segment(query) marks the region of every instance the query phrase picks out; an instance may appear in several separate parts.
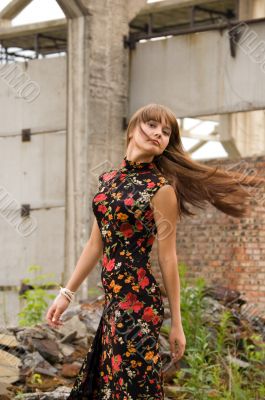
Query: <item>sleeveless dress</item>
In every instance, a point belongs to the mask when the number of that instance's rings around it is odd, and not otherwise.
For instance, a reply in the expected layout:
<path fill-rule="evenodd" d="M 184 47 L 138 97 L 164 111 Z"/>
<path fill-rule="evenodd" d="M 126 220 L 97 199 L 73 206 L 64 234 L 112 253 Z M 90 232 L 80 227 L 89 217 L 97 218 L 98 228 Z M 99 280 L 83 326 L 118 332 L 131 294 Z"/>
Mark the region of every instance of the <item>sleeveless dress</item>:
<path fill-rule="evenodd" d="M 99 184 L 98 189 L 92 200 L 92 207 L 102 236 L 103 248 L 101 279 L 105 294 L 103 311 L 97 331 L 72 388 L 68 400 L 78 399 L 105 400 L 160 400 L 164 400 L 162 361 L 159 352 L 159 334 L 164 316 L 164 308 L 161 291 L 151 269 L 150 254 L 157 230 L 154 218 L 154 214 L 150 200 L 160 187 L 169 183 L 152 162 L 143 162 L 128 160 L 126 155 L 122 160 L 119 168 L 102 173 L 99 177 Z"/>

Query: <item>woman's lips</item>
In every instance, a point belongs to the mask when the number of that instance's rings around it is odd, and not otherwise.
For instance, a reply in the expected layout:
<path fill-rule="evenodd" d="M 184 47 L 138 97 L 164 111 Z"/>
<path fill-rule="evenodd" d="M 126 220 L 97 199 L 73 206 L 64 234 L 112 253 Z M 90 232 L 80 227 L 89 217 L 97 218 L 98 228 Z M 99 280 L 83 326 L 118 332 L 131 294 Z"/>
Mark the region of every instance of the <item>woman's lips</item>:
<path fill-rule="evenodd" d="M 159 142 L 155 141 L 156 140 L 151 140 L 152 142 L 153 143 L 159 146 Z"/>

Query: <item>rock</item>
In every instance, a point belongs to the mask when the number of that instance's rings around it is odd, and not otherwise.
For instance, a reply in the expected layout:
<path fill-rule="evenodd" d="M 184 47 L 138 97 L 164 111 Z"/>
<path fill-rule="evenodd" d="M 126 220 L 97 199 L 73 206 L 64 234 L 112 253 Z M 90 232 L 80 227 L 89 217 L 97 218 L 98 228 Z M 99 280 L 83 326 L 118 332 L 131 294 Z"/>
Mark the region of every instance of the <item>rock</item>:
<path fill-rule="evenodd" d="M 18 347 L 19 345 L 19 344 L 15 336 L 13 335 L 1 333 L 0 336 L 0 346 L 6 346 L 10 348 Z"/>
<path fill-rule="evenodd" d="M 159 336 L 159 343 L 162 349 L 167 350 L 169 350 L 170 349 L 170 345 L 168 339 L 166 339 L 161 333 Z"/>
<path fill-rule="evenodd" d="M 84 323 L 88 331 L 95 333 L 96 332 L 99 325 L 100 319 L 102 315 L 103 310 L 101 309 L 93 309 L 89 310 L 82 310 L 81 315 L 80 313 L 80 318 Z"/>
<path fill-rule="evenodd" d="M 8 383 L 8 384 L 13 383 L 19 380 L 19 375 L 20 371 L 19 368 L 22 364 L 20 359 L 12 354 L 6 351 L 0 349 L 0 382 L 5 384 Z"/>
<path fill-rule="evenodd" d="M 163 351 L 161 355 L 162 363 L 162 369 L 164 377 L 164 382 L 167 383 L 171 383 L 176 376 L 176 373 L 179 369 L 184 368 L 188 368 L 188 365 L 183 358 L 175 362 L 172 360 L 170 351 Z"/>
<path fill-rule="evenodd" d="M 250 367 L 250 363 L 244 361 L 238 358 L 234 357 L 230 355 L 227 355 L 226 358 L 229 362 L 234 364 L 242 368 L 245 368 Z"/>
<path fill-rule="evenodd" d="M 34 350 L 36 350 L 48 361 L 52 363 L 58 362 L 61 358 L 59 346 L 58 346 L 57 342 L 53 341 L 49 339 L 34 339 L 33 337 L 32 341 L 33 347 L 34 345 Z"/>
<path fill-rule="evenodd" d="M 16 395 L 14 399 L 17 400 L 66 400 L 69 395 L 71 390 L 72 389 L 67 387 L 63 386 L 58 388 L 52 392 L 48 392 L 28 393 Z"/>
<path fill-rule="evenodd" d="M 75 347 L 72 345 L 66 343 L 66 344 L 58 342 L 58 345 L 62 354 L 66 357 L 70 356 L 75 351 Z"/>
<path fill-rule="evenodd" d="M 75 339 L 77 335 L 77 331 L 76 330 L 69 333 L 69 334 L 64 336 L 60 341 L 62 343 L 68 343 L 66 342 L 70 343 Z"/>
<path fill-rule="evenodd" d="M 30 328 L 25 328 L 16 333 L 16 337 L 18 341 L 23 343 L 26 344 L 33 338 L 40 339 L 45 339 L 48 337 L 47 333 L 43 328 L 33 327 L 28 327 Z"/>
<path fill-rule="evenodd" d="M 11 400 L 13 398 L 13 394 L 8 390 L 9 384 L 7 383 L 0 382 L 0 399 L 3 400 Z"/>
<path fill-rule="evenodd" d="M 204 310 L 203 315 L 203 321 L 206 325 L 208 322 L 212 322 L 219 323 L 221 315 L 226 309 L 226 307 L 213 298 L 207 296 L 203 298 L 203 303 L 202 305 Z"/>
<path fill-rule="evenodd" d="M 61 371 L 62 375 L 63 376 L 67 378 L 72 378 L 77 376 L 78 372 L 79 372 L 81 367 L 81 363 L 73 363 L 69 364 L 64 364 Z"/>
<path fill-rule="evenodd" d="M 85 338 L 80 338 L 75 340 L 74 343 L 74 344 L 82 347 L 87 348 L 87 346 L 89 346 L 91 342 L 94 338 L 95 337 L 95 333 L 90 334 L 89 332 Z"/>
<path fill-rule="evenodd" d="M 214 285 L 210 286 L 206 286 L 203 291 L 203 292 L 205 296 L 209 296 L 213 298 L 218 301 L 222 302 L 222 304 L 227 306 L 228 305 L 234 304 L 238 302 L 241 304 L 244 304 L 244 300 L 240 298 L 241 295 L 239 291 L 230 289 L 230 288 L 222 286 Z"/>
<path fill-rule="evenodd" d="M 173 397 L 171 396 L 175 396 L 172 398 L 177 398 L 176 395 L 184 391 L 183 389 L 175 385 L 176 386 L 171 386 L 167 385 L 166 387 L 165 385 L 164 392 L 165 390 L 165 395 L 170 397 L 171 398 Z"/>
<path fill-rule="evenodd" d="M 30 353 L 26 355 L 23 359 L 23 369 L 25 368 L 26 371 L 30 370 L 30 371 L 35 373 L 36 372 L 51 376 L 56 376 L 58 370 L 42 357 L 42 355 L 36 351 L 34 353 Z"/>
<path fill-rule="evenodd" d="M 81 312 L 81 305 L 79 304 L 77 305 L 72 305 L 67 308 L 63 313 L 61 317 L 61 320 L 64 322 L 68 321 L 68 320 L 77 315 Z"/>
<path fill-rule="evenodd" d="M 78 315 L 76 315 L 66 321 L 62 327 L 60 327 L 60 332 L 63 336 L 64 339 L 70 336 L 70 338 L 73 337 L 78 337 L 76 338 L 85 337 L 87 334 L 87 330 L 86 325 L 82 322 L 80 320 Z"/>

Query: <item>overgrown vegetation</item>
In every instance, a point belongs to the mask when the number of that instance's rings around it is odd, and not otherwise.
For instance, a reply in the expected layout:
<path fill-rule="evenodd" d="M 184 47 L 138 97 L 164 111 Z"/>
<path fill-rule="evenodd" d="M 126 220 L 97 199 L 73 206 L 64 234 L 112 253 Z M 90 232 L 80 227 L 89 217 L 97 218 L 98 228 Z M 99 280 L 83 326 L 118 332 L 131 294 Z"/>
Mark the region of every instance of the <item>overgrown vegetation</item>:
<path fill-rule="evenodd" d="M 171 398 L 205 400 L 211 399 L 226 400 L 263 400 L 265 396 L 265 344 L 260 334 L 253 331 L 249 332 L 248 336 L 238 338 L 239 327 L 235 323 L 232 313 L 227 308 L 221 313 L 219 323 L 204 322 L 204 309 L 207 305 L 207 300 L 204 289 L 206 285 L 204 279 L 197 279 L 191 288 L 188 284 L 185 277 L 186 269 L 185 265 L 180 263 L 179 267 L 181 283 L 181 305 L 183 326 L 186 338 L 186 349 L 181 363 L 185 365 L 177 371 L 174 381 L 176 388 L 175 396 Z"/>
<path fill-rule="evenodd" d="M 43 322 L 44 314 L 47 310 L 48 305 L 49 305 L 47 300 L 52 299 L 56 297 L 55 295 L 47 292 L 47 288 L 55 285 L 59 285 L 55 282 L 46 280 L 50 277 L 55 275 L 53 274 L 43 274 L 39 273 L 42 268 L 37 265 L 32 265 L 28 267 L 27 271 L 35 275 L 31 278 L 25 278 L 21 281 L 27 288 L 24 293 L 19 295 L 19 297 L 25 300 L 25 305 L 22 310 L 18 313 L 19 319 L 19 326 L 34 326 L 35 324 Z"/>

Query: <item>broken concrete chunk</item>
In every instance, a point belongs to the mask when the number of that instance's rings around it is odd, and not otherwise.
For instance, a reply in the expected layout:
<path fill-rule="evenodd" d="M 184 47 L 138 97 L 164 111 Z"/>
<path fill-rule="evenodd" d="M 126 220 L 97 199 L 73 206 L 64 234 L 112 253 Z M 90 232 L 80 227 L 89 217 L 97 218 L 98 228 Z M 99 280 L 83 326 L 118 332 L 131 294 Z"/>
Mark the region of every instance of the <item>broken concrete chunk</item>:
<path fill-rule="evenodd" d="M 3 350 L 0 349 L 0 382 L 5 383 L 12 383 L 16 382 L 19 378 L 19 368 L 22 364 L 20 359 L 12 354 Z"/>
<path fill-rule="evenodd" d="M 26 368 L 30 368 L 32 372 L 38 372 L 43 373 L 46 375 L 52 376 L 56 376 L 58 370 L 42 357 L 42 356 L 39 352 L 35 351 L 35 352 L 27 354 L 23 359 L 23 369 Z"/>

